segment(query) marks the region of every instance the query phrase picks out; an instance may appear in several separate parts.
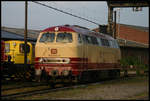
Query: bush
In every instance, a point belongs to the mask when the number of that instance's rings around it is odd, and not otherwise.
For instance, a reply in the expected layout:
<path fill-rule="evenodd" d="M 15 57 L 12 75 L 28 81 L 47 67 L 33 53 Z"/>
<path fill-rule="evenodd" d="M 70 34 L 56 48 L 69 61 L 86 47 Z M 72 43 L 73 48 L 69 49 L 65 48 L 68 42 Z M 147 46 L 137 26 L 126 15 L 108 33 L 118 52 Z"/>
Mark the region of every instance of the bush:
<path fill-rule="evenodd" d="M 130 57 L 122 58 L 120 61 L 121 66 L 126 67 L 131 66 L 129 65 L 137 66 L 141 63 L 140 62 L 137 58 L 129 56 Z"/>
<path fill-rule="evenodd" d="M 139 59 L 137 57 L 133 57 L 129 56 L 130 57 L 122 58 L 120 61 L 120 63 L 123 68 L 127 68 L 131 66 L 132 64 L 133 67 L 137 67 L 135 68 L 136 70 L 137 75 L 140 75 L 140 70 L 144 71 L 148 71 L 148 65 L 143 64 L 140 60 L 139 62 Z"/>

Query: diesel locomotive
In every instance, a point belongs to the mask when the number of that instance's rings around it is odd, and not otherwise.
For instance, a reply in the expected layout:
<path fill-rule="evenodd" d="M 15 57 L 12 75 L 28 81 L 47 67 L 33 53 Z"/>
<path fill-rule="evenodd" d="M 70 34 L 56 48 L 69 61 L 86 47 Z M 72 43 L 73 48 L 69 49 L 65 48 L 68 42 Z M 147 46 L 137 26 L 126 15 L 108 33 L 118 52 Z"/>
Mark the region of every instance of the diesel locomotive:
<path fill-rule="evenodd" d="M 119 77 L 120 75 L 120 71 L 121 67 L 120 64 L 121 54 L 119 46 L 116 40 L 110 36 L 102 33 L 95 32 L 83 27 L 76 25 L 62 25 L 60 26 L 55 26 L 45 29 L 41 31 L 38 37 L 35 47 L 35 72 L 36 80 L 40 82 L 41 80 L 45 80 L 49 82 L 50 84 L 54 84 L 58 81 L 64 82 L 66 78 L 70 82 L 74 82 L 79 81 L 83 82 L 88 81 L 104 79 L 108 77 L 108 78 L 112 78 Z"/>
<path fill-rule="evenodd" d="M 18 40 L 10 40 L 8 41 L 4 41 L 5 48 L 5 52 L 6 58 L 4 62 L 2 74 L 3 78 L 16 79 L 29 78 L 35 74 L 33 74 L 34 70 L 34 66 L 33 68 L 34 60 L 34 44 L 31 44 L 29 41 L 27 44 L 27 67 L 25 67 L 24 62 L 24 54 L 25 46 L 24 41 Z"/>

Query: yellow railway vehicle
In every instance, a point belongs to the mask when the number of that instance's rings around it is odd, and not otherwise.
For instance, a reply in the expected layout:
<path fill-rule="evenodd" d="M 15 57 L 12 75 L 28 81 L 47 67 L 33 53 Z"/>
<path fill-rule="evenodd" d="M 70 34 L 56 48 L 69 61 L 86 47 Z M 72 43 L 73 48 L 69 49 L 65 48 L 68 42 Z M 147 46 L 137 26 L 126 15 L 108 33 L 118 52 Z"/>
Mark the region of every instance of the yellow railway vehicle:
<path fill-rule="evenodd" d="M 5 61 L 4 69 L 3 73 L 4 71 L 3 75 L 7 75 L 9 77 L 20 78 L 24 77 L 22 78 L 27 77 L 27 78 L 32 75 L 31 74 L 30 72 L 33 72 L 31 71 L 33 67 L 34 66 L 32 66 L 34 62 L 34 45 L 32 45 L 29 41 L 27 44 L 27 67 L 24 67 L 24 50 L 25 46 L 24 41 L 16 40 L 8 40 L 10 41 L 5 41 L 5 53 L 7 57 L 7 59 Z"/>
<path fill-rule="evenodd" d="M 76 25 L 65 25 L 61 26 L 56 26 L 48 28 L 44 30 L 40 33 L 36 43 L 35 50 L 35 72 L 37 79 L 39 81 L 44 73 L 44 79 L 50 81 L 52 84 L 56 81 L 51 81 L 58 78 L 65 79 L 63 78 L 68 78 L 72 81 L 77 80 L 82 81 L 80 82 L 85 81 L 103 78 L 105 78 L 104 76 L 106 73 L 106 77 L 118 77 L 120 74 L 120 69 L 121 69 L 119 61 L 120 61 L 121 57 L 120 49 L 116 40 L 110 36 L 109 36 L 105 34 L 95 32 L 85 28 L 80 27 Z"/>

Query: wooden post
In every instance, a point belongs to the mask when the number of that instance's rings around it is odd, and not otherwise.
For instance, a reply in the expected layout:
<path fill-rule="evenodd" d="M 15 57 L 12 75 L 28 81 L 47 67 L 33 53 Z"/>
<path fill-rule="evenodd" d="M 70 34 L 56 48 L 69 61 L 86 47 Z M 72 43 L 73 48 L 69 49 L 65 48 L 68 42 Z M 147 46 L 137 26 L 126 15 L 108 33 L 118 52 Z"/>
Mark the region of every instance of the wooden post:
<path fill-rule="evenodd" d="M 113 32 L 113 36 L 115 40 L 116 38 L 116 11 L 114 11 L 114 21 Z"/>
<path fill-rule="evenodd" d="M 124 74 L 125 77 L 128 77 L 128 70 L 127 69 L 129 68 L 125 67 Z"/>
<path fill-rule="evenodd" d="M 108 6 L 108 26 L 107 31 L 109 35 L 113 36 L 112 28 L 113 18 L 113 7 Z"/>

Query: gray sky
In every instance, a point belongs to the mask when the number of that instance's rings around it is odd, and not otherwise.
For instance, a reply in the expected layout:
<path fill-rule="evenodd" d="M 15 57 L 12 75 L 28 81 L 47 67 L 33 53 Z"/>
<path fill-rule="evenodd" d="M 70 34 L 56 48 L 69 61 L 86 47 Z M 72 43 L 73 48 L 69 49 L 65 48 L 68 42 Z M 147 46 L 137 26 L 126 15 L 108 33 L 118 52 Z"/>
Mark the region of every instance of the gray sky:
<path fill-rule="evenodd" d="M 92 29 L 98 27 L 98 26 L 92 23 L 70 16 L 46 7 L 40 5 L 32 2 L 28 2 L 28 29 L 33 29 L 42 30 L 46 28 L 51 26 L 68 24 L 73 25 L 78 25 L 86 27 Z M 60 2 L 54 1 L 51 1 L 47 2 L 40 2 L 57 8 L 71 13 L 88 19 L 100 24 L 107 24 L 108 18 L 108 11 L 107 2 L 103 1 L 78 1 L 68 1 Z M 25 5 L 24 1 L 2 1 L 1 11 L 1 24 L 2 26 L 18 28 L 24 28 L 25 18 Z M 120 23 L 125 24 L 141 26 L 149 27 L 149 11 L 148 7 L 144 7 L 143 6 L 142 11 L 136 12 L 134 12 L 133 13 L 132 8 L 121 8 L 120 11 Z M 119 22 L 119 20 L 116 21 Z"/>

